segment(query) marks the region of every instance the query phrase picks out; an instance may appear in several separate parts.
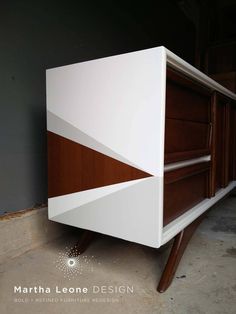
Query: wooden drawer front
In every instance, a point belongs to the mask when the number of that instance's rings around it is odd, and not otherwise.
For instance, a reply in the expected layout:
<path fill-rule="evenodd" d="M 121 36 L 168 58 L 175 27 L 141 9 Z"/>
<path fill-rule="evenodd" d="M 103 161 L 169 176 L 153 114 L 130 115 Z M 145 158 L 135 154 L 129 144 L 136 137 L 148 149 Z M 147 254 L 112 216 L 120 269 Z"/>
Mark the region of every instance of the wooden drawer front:
<path fill-rule="evenodd" d="M 170 69 L 168 69 L 167 72 L 166 100 L 166 117 L 169 118 L 184 120 L 202 122 L 207 123 L 211 122 L 211 92 L 197 83 L 185 77 Z"/>
<path fill-rule="evenodd" d="M 234 165 L 236 162 L 234 154 L 235 140 L 235 134 L 236 130 L 235 125 L 235 119 L 234 114 L 235 114 L 233 106 L 230 107 L 229 128 L 229 163 L 228 176 L 229 182 L 233 181 L 234 179 Z"/>
<path fill-rule="evenodd" d="M 164 186 L 164 226 L 170 222 L 203 200 L 209 196 L 209 176 L 210 162 L 205 162 L 199 164 L 183 168 L 165 173 Z"/>
<path fill-rule="evenodd" d="M 224 176 L 225 151 L 224 147 L 225 135 L 225 127 L 224 123 L 225 119 L 225 111 L 224 104 L 223 104 L 219 102 L 217 105 L 216 124 L 216 128 L 215 126 L 216 132 L 216 136 L 214 148 L 216 150 L 215 153 L 215 170 L 214 168 L 215 174 L 215 191 L 219 190 L 220 189 L 224 186 L 224 180 L 225 174 Z"/>
<path fill-rule="evenodd" d="M 234 155 L 235 137 L 234 139 L 235 132 L 235 128 L 234 113 L 235 109 L 231 100 L 227 97 L 217 92 L 214 94 L 213 109 L 213 122 L 212 149 L 212 174 L 211 178 L 212 184 L 212 189 L 211 196 L 214 196 L 219 189 L 227 187 L 230 182 L 234 179 L 234 173 L 235 159 Z"/>
<path fill-rule="evenodd" d="M 207 123 L 210 122 L 210 97 L 185 88 L 171 81 L 167 81 L 166 100 L 166 117 L 168 118 L 181 119 L 185 120 L 203 122 Z"/>
<path fill-rule="evenodd" d="M 233 103 L 234 108 L 233 111 L 234 111 L 233 118 L 233 136 L 232 134 L 233 140 L 233 147 L 231 148 L 232 152 L 233 164 L 232 169 L 233 167 L 233 180 L 236 180 L 236 102 Z"/>
<path fill-rule="evenodd" d="M 210 134 L 211 128 L 210 124 L 201 123 L 189 121 L 178 120 L 170 119 L 166 119 L 165 136 L 165 163 L 175 162 L 177 161 L 194 158 L 206 155 L 210 153 Z"/>

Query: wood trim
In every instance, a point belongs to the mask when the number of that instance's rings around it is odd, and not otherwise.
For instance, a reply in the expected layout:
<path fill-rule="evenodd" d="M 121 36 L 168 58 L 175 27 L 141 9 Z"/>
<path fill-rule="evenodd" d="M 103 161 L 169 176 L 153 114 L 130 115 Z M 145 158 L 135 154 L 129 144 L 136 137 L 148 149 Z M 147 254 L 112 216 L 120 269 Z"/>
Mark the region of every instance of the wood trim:
<path fill-rule="evenodd" d="M 229 184 L 230 178 L 229 174 L 230 162 L 230 149 L 231 109 L 231 101 L 227 96 L 223 95 L 218 92 L 214 92 L 212 99 L 212 121 L 213 125 L 212 142 L 211 148 L 212 162 L 211 173 L 210 194 L 213 198 L 218 188 L 225 188 Z"/>
<path fill-rule="evenodd" d="M 233 148 L 232 146 L 233 152 L 233 179 L 236 180 L 236 102 L 234 102 L 233 105 L 234 105 L 233 108 L 233 116 L 234 114 L 233 123 Z"/>
<path fill-rule="evenodd" d="M 225 137 L 224 135 L 225 140 L 224 142 L 225 154 L 224 173 L 224 187 L 226 187 L 229 183 L 229 165 L 230 151 L 229 153 L 230 147 L 229 148 L 230 142 L 230 102 L 226 101 L 228 102 L 225 105 L 225 119 L 224 123 L 225 127 Z"/>
<path fill-rule="evenodd" d="M 210 195 L 211 197 L 215 196 L 216 190 L 216 133 L 216 128 L 217 118 L 216 120 L 217 114 L 217 107 L 216 96 L 216 92 L 214 92 L 212 96 L 211 104 L 212 116 L 212 139 L 210 148 L 211 150 L 211 160 L 210 179 L 210 188 L 209 186 L 210 191 Z"/>
<path fill-rule="evenodd" d="M 235 149 L 236 141 L 235 142 L 236 136 L 236 109 L 231 101 L 229 105 L 228 120 L 229 125 L 228 129 L 229 135 L 228 144 L 229 148 L 228 165 L 228 182 L 229 182 L 233 181 L 235 177 L 234 177 L 236 161 Z"/>
<path fill-rule="evenodd" d="M 48 131 L 48 197 L 54 197 L 109 185 L 148 177 L 152 176 L 152 175 L 121 162 L 80 144 Z"/>

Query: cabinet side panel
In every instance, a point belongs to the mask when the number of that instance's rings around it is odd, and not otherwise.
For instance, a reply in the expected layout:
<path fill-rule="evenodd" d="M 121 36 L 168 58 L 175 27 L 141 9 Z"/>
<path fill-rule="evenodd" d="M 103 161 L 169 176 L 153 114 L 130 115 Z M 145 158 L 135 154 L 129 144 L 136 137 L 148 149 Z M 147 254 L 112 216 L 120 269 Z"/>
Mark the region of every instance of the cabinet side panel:
<path fill-rule="evenodd" d="M 139 169 L 152 175 L 163 176 L 163 144 L 165 100 L 165 59 L 164 48 L 155 48 L 76 64 L 47 70 L 47 111 L 80 131 L 80 137 L 88 137 L 84 145 L 96 145 L 96 150 L 102 153 L 105 148 L 110 157 L 122 158 Z M 63 130 L 54 130 L 55 125 L 48 123 L 48 130 L 56 133 L 60 131 L 60 135 L 66 137 Z"/>
<path fill-rule="evenodd" d="M 155 247 L 159 247 L 161 242 L 163 219 L 163 182 L 165 94 L 166 66 L 165 49 L 161 47 L 71 65 L 53 69 L 47 70 L 47 130 L 55 137 L 60 138 L 61 142 L 69 144 L 72 149 L 65 149 L 65 145 L 56 148 L 57 153 L 50 157 L 49 172 L 50 191 L 55 191 L 49 195 L 49 216 L 51 220 L 98 232 Z M 57 206 L 61 201 L 65 212 L 59 214 Z M 63 174 L 70 179 L 70 188 L 63 179 Z M 75 163 L 75 174 L 70 159 Z M 53 165 L 57 165 L 57 171 L 52 171 Z M 59 178 L 56 182 L 56 193 L 54 184 L 55 178 Z M 71 199 L 76 200 L 71 207 Z"/>

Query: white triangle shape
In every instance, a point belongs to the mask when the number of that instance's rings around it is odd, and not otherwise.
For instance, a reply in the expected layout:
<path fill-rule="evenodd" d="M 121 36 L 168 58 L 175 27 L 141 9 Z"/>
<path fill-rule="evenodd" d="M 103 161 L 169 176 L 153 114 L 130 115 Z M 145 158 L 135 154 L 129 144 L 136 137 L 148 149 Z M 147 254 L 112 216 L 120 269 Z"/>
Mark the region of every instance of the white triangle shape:
<path fill-rule="evenodd" d="M 49 219 L 62 214 L 70 210 L 91 202 L 110 194 L 128 187 L 148 179 L 149 178 L 142 178 L 144 179 L 133 180 L 120 183 L 83 191 L 55 197 L 48 199 L 48 205 Z"/>
<path fill-rule="evenodd" d="M 50 131 L 75 142 L 90 148 L 105 155 L 115 159 L 133 167 L 142 171 L 147 172 L 147 171 L 141 168 L 132 162 L 128 160 L 122 156 L 116 153 L 112 150 L 94 139 L 71 124 L 61 118 L 53 113 L 47 110 L 47 127 L 48 131 Z"/>
<path fill-rule="evenodd" d="M 67 208 L 63 213 L 53 217 L 54 221 L 65 224 L 113 236 L 138 243 L 154 247 L 160 246 L 160 240 L 158 232 L 159 228 L 162 224 L 162 218 L 158 213 L 158 205 L 162 198 L 162 178 L 150 177 L 142 180 L 137 180 L 131 185 L 127 185 L 123 188 L 115 191 L 97 199 L 71 209 Z"/>

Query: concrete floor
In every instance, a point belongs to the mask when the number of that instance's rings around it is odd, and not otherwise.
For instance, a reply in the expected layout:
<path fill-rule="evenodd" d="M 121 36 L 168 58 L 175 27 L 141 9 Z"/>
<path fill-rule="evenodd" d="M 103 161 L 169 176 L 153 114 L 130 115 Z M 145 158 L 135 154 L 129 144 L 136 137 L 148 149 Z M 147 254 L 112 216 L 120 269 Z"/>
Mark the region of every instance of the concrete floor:
<path fill-rule="evenodd" d="M 75 241 L 76 237 L 74 233 L 69 234 L 64 238 L 30 251 L 1 265 L 0 272 L 0 314 L 43 313 L 76 313 L 91 314 L 122 313 L 129 314 L 133 313 L 148 314 L 156 313 L 165 314 L 173 313 L 178 314 L 204 313 L 211 314 L 236 313 L 236 197 L 228 197 L 210 211 L 208 215 L 193 237 L 183 257 L 171 287 L 164 294 L 156 293 L 156 287 L 170 247 L 170 243 L 157 250 L 109 237 L 101 236 L 95 240 L 86 252 L 87 261 L 80 256 L 79 261 L 78 274 L 71 274 L 58 268 L 64 265 L 63 254 Z M 14 286 L 29 287 L 50 287 L 50 293 L 14 293 Z M 129 293 L 122 291 L 115 293 L 98 293 L 92 292 L 93 286 L 109 286 L 130 288 Z M 55 289 L 56 285 L 60 290 L 64 287 L 71 287 L 88 288 L 88 293 L 56 293 Z"/>

